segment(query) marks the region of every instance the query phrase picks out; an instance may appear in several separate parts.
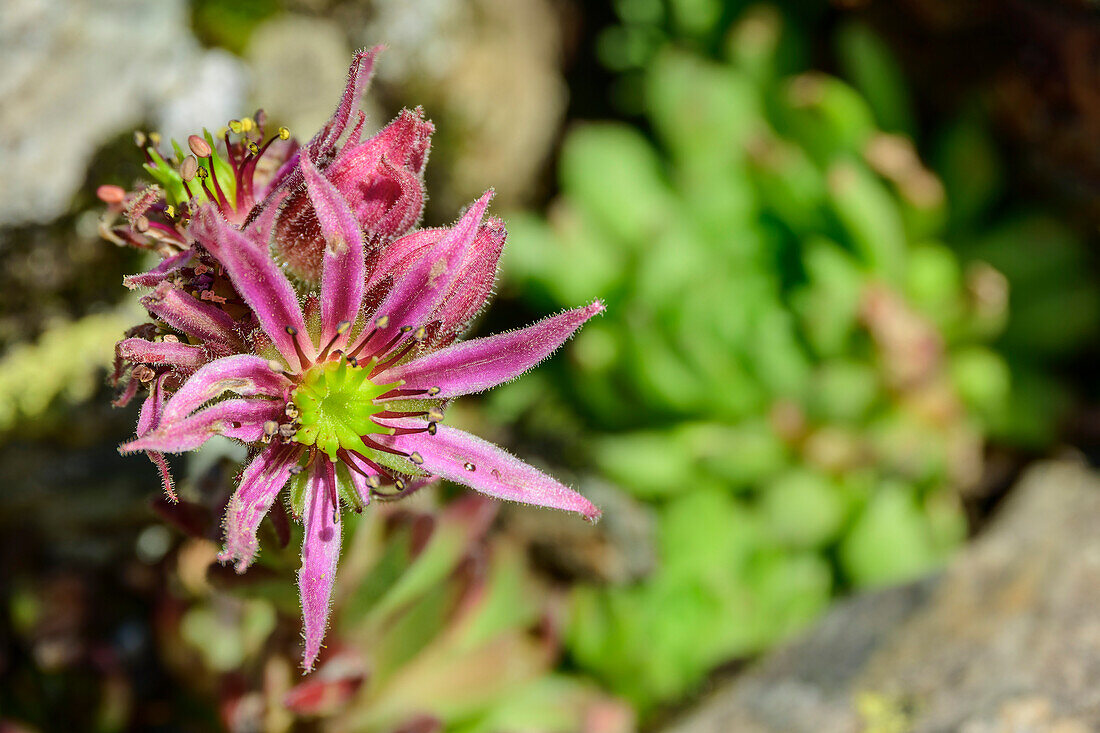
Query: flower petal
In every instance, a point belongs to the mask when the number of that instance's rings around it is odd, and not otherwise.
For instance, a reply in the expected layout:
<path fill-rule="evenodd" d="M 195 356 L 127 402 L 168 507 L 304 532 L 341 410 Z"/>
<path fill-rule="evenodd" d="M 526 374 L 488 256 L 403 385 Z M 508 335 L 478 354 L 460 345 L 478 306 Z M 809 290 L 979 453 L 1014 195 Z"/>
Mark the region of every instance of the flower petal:
<path fill-rule="evenodd" d="M 396 166 L 403 167 L 418 175 L 422 173 L 426 164 L 432 137 L 435 129 L 434 124 L 423 117 L 423 109 L 418 106 L 415 110 L 403 109 L 398 116 L 372 137 L 361 143 L 351 141 L 342 149 L 329 170 L 334 176 L 345 177 L 352 171 L 376 168 L 383 156 Z"/>
<path fill-rule="evenodd" d="M 306 490 L 309 502 L 304 515 L 304 535 L 302 549 L 302 561 L 299 578 L 305 642 L 302 666 L 308 671 L 312 669 L 319 653 L 327 624 L 341 541 L 341 525 L 335 500 L 337 490 L 334 463 L 320 458 L 313 465 Z"/>
<path fill-rule="evenodd" d="M 601 511 L 584 497 L 542 472 L 494 445 L 463 431 L 440 425 L 434 435 L 423 432 L 391 436 L 371 436 L 376 440 L 410 454 L 417 452 L 423 460 L 420 468 L 445 479 L 468 486 L 482 493 L 502 499 L 577 512 L 592 522 L 600 517 Z"/>
<path fill-rule="evenodd" d="M 124 285 L 130 289 L 136 289 L 140 287 L 152 288 L 167 280 L 176 272 L 189 264 L 194 252 L 188 249 L 166 258 L 149 271 L 125 277 L 123 281 Z"/>
<path fill-rule="evenodd" d="M 141 303 L 146 309 L 172 327 L 201 341 L 213 341 L 237 346 L 241 346 L 241 341 L 235 329 L 235 322 L 226 312 L 215 306 L 198 300 L 170 283 L 162 283 L 150 294 L 141 298 Z"/>
<path fill-rule="evenodd" d="M 491 293 L 496 277 L 499 260 L 506 240 L 506 231 L 502 221 L 494 217 L 489 219 L 479 230 L 460 267 L 455 280 L 432 319 L 441 321 L 434 340 L 438 344 L 448 344 L 459 334 L 484 306 Z"/>
<path fill-rule="evenodd" d="M 163 383 L 168 374 L 160 374 L 153 383 L 150 394 L 142 405 L 137 425 L 137 435 L 141 436 L 159 425 L 165 401 L 165 394 Z M 146 454 L 157 469 L 160 475 L 163 488 L 168 498 L 173 502 L 177 500 L 170 471 L 164 454 L 158 451 L 146 451 Z"/>
<path fill-rule="evenodd" d="M 170 399 L 164 411 L 163 421 L 171 422 L 185 418 L 204 404 L 226 392 L 231 391 L 242 397 L 255 396 L 281 397 L 290 382 L 285 376 L 272 370 L 268 362 L 260 357 L 252 355 L 233 355 L 210 362 L 194 373 Z"/>
<path fill-rule="evenodd" d="M 209 206 L 201 211 L 192 224 L 192 232 L 225 268 L 237 291 L 253 310 L 264 332 L 270 337 L 276 348 L 294 369 L 303 367 L 295 349 L 295 340 L 309 359 L 315 357 L 315 349 L 306 329 L 301 307 L 293 286 L 271 256 L 267 248 L 256 243 L 226 222 L 213 207 Z"/>
<path fill-rule="evenodd" d="M 332 116 L 310 142 L 307 147 L 309 155 L 315 160 L 333 148 L 346 128 L 352 114 L 356 111 L 373 75 L 374 62 L 384 47 L 380 45 L 364 51 L 357 52 L 350 66 L 344 93 L 337 108 Z"/>
<path fill-rule="evenodd" d="M 257 529 L 279 492 L 289 480 L 291 469 L 297 462 L 303 450 L 298 444 L 280 444 L 269 446 L 256 456 L 242 472 L 238 486 L 228 505 L 224 522 L 226 547 L 219 555 L 219 561 L 236 561 L 235 569 L 239 573 L 243 573 L 253 561 L 258 548 Z"/>
<path fill-rule="evenodd" d="M 458 343 L 382 372 L 375 377 L 376 383 L 384 384 L 404 379 L 403 390 L 438 388 L 435 398 L 443 399 L 485 390 L 515 378 L 536 365 L 551 354 L 587 320 L 604 309 L 603 303 L 598 301 L 590 305 L 549 317 L 527 328 Z"/>
<path fill-rule="evenodd" d="M 207 360 L 207 355 L 201 347 L 177 342 L 153 342 L 138 338 L 128 338 L 116 344 L 116 355 L 130 362 L 151 365 L 169 365 L 178 369 L 190 370 L 199 369 Z"/>
<path fill-rule="evenodd" d="M 321 297 L 322 321 L 321 344 L 328 344 L 337 334 L 337 326 L 343 322 L 354 323 L 361 307 L 366 273 L 362 232 L 357 219 L 345 200 L 333 185 L 319 173 L 307 157 L 303 157 L 301 164 L 309 195 L 325 241 Z M 346 342 L 347 331 L 339 337 L 341 342 Z"/>
<path fill-rule="evenodd" d="M 155 429 L 119 447 L 119 451 L 124 454 L 144 450 L 178 453 L 194 450 L 216 434 L 220 434 L 247 442 L 258 441 L 263 434 L 263 426 L 266 421 L 277 419 L 282 413 L 283 403 L 279 401 L 259 399 L 229 399 L 218 403 L 181 420 L 167 423 L 163 422 Z"/>
<path fill-rule="evenodd" d="M 375 328 L 369 323 L 350 351 L 355 351 L 364 343 L 371 344 L 380 345 L 389 343 L 404 327 L 420 327 L 436 308 L 454 280 L 458 266 L 476 234 L 478 225 L 492 196 L 492 190 L 483 195 L 460 219 L 452 229 L 425 250 L 421 258 L 405 272 L 397 274 L 395 282 L 375 311 L 372 321 L 376 324 L 381 317 L 386 319 L 385 325 Z"/>
<path fill-rule="evenodd" d="M 479 228 L 460 265 L 450 288 L 429 320 L 440 322 L 432 338 L 434 343 L 444 345 L 451 342 L 458 333 L 480 310 L 491 293 L 506 235 L 502 221 L 496 218 L 491 218 Z M 372 273 L 368 282 L 368 290 L 380 285 L 387 276 L 395 277 L 399 273 L 405 273 L 449 231 L 445 229 L 429 229 L 413 232 L 385 245 L 372 267 Z"/>

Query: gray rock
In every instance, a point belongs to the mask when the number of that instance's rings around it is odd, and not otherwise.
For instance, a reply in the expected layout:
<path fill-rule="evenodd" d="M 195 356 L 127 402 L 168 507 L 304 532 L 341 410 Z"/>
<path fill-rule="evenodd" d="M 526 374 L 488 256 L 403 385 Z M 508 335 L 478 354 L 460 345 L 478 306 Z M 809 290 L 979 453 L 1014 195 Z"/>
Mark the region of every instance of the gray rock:
<path fill-rule="evenodd" d="M 0 225 L 50 221 L 65 211 L 75 190 L 82 184 L 90 158 L 104 141 L 146 119 L 173 122 L 179 115 L 171 110 L 163 114 L 159 108 L 199 84 L 205 124 L 221 123 L 239 108 L 241 99 L 226 99 L 220 81 L 228 79 L 231 97 L 242 84 L 229 73 L 218 73 L 213 81 L 207 79 L 207 55 L 190 34 L 187 3 L 183 0 L 104 0 L 74 3 L 68 0 L 5 0 L 0 17 L 0 126 L 0 170 Z M 179 130 L 162 130 L 167 135 L 179 134 Z"/>
<path fill-rule="evenodd" d="M 805 637 L 772 654 L 713 694 L 669 729 L 674 733 L 823 733 L 874 732 L 1071 733 L 1100 730 L 1100 560 L 1100 476 L 1072 462 L 1050 462 L 1033 467 L 1022 479 L 987 530 L 940 575 L 906 586 L 856 597 L 838 606 Z"/>

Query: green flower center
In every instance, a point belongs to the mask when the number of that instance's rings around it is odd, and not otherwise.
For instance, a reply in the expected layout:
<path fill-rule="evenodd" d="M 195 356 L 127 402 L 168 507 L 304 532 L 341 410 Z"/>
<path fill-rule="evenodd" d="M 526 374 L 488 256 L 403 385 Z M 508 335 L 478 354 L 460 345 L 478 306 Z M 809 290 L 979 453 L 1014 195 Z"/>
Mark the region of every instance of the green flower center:
<path fill-rule="evenodd" d="M 294 438 L 296 442 L 309 446 L 315 445 L 335 462 L 338 450 L 342 448 L 368 455 L 377 455 L 363 443 L 361 436 L 373 433 L 389 434 L 392 430 L 372 421 L 372 416 L 387 409 L 384 404 L 375 404 L 374 400 L 398 385 L 394 384 L 377 385 L 368 380 L 369 368 L 350 365 L 342 358 L 338 361 L 330 361 L 315 365 L 305 372 L 299 384 L 292 394 L 292 400 L 299 412 L 299 428 Z"/>

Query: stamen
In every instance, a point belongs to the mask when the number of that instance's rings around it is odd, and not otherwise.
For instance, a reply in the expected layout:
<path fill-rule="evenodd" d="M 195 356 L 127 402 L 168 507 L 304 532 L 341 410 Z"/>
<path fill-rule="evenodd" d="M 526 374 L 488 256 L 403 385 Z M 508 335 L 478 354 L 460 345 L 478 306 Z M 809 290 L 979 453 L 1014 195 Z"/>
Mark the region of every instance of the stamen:
<path fill-rule="evenodd" d="M 256 168 L 259 160 L 278 136 L 273 136 L 266 141 L 262 147 L 257 146 L 255 142 L 249 142 L 247 146 L 252 155 L 244 160 L 242 164 L 243 176 L 243 181 L 247 189 L 247 197 L 250 202 L 253 196 L 253 183 Z"/>
<path fill-rule="evenodd" d="M 444 413 L 438 406 L 434 406 L 429 408 L 426 414 L 427 419 L 431 422 L 441 422 L 444 418 Z"/>
<path fill-rule="evenodd" d="M 296 353 L 304 370 L 313 363 L 307 358 L 298 338 L 299 332 L 296 328 L 288 324 L 284 329 L 287 334 L 291 336 Z"/>
<path fill-rule="evenodd" d="M 416 465 L 423 465 L 424 460 L 419 452 L 414 451 L 409 455 L 409 459 Z"/>
<path fill-rule="evenodd" d="M 284 141 L 290 139 L 290 132 L 288 128 L 284 126 L 278 128 L 277 134 L 280 140 Z"/>
<path fill-rule="evenodd" d="M 330 340 L 325 346 L 318 357 L 318 361 L 323 361 L 327 358 L 329 350 L 335 344 L 339 337 L 346 333 L 351 327 L 351 322 L 345 320 L 337 324 L 336 331 L 332 338 Z"/>
<path fill-rule="evenodd" d="M 418 342 L 414 341 L 409 341 L 407 345 L 394 355 L 389 358 L 385 362 L 381 363 L 372 371 L 370 376 L 373 377 L 378 373 L 387 369 L 406 355 L 412 348 L 416 346 Z"/>
<path fill-rule="evenodd" d="M 381 329 L 386 328 L 390 320 L 388 315 L 383 315 L 376 319 L 374 323 L 374 328 L 365 336 L 360 336 L 359 340 L 355 347 L 350 352 L 351 356 L 355 356 L 366 347 L 377 332 Z"/>
<path fill-rule="evenodd" d="M 476 471 L 476 465 L 470 462 L 463 463 L 466 471 L 472 472 Z"/>
<path fill-rule="evenodd" d="M 438 426 L 436 422 L 432 422 L 428 424 L 427 430 L 428 434 L 432 436 L 436 435 L 438 430 Z"/>
<path fill-rule="evenodd" d="M 408 454 L 393 448 L 379 444 L 370 437 L 365 435 L 361 437 L 365 445 L 376 450 L 407 458 Z"/>
<path fill-rule="evenodd" d="M 340 507 L 336 484 L 334 482 L 329 485 L 329 497 L 333 504 L 333 523 L 337 525 L 340 521 Z"/>

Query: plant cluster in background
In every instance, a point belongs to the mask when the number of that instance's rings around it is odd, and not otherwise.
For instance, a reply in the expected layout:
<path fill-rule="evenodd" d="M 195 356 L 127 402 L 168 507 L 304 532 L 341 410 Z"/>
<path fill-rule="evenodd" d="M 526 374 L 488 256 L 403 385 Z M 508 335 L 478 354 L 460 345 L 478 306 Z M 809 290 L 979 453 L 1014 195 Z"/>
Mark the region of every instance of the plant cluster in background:
<path fill-rule="evenodd" d="M 855 85 L 819 72 L 786 73 L 794 66 L 779 11 L 761 7 L 749 12 L 729 31 L 721 62 L 677 49 L 632 20 L 604 36 L 604 52 L 630 35 L 654 40 L 636 55 L 645 114 L 656 143 L 636 128 L 616 123 L 584 124 L 567 135 L 560 162 L 561 195 L 544 219 L 521 215 L 509 219 L 513 245 L 505 264 L 510 290 L 541 310 L 600 295 L 608 301 L 608 316 L 577 337 L 559 396 L 540 394 L 529 384 L 495 401 L 526 404 L 533 415 L 563 401 L 595 432 L 589 440 L 591 458 L 604 476 L 652 507 L 658 517 L 656 570 L 636 584 L 576 588 L 568 644 L 576 663 L 643 708 L 680 697 L 719 663 L 763 649 L 812 620 L 839 591 L 909 579 L 938 565 L 967 534 L 960 500 L 980 484 L 986 436 L 1049 442 L 1055 416 L 1044 391 L 1054 382 L 1021 364 L 1021 393 L 1001 350 L 990 345 L 1006 327 L 1010 288 L 999 266 L 1022 279 L 1023 299 L 1006 329 L 1005 344 L 1072 343 L 1096 325 L 1092 314 L 1051 325 L 1048 309 L 1095 302 L 1096 291 L 1074 272 L 1067 293 L 1051 287 L 1074 268 L 1079 245 L 1067 232 L 1040 218 L 999 220 L 991 237 L 977 238 L 977 223 L 987 228 L 1000 171 L 980 129 L 963 123 L 946 135 L 938 161 L 946 181 L 923 165 L 912 140 L 913 116 L 900 72 L 879 41 L 861 26 L 845 27 L 838 36 L 838 52 Z M 1021 259 L 1038 231 L 1054 244 L 1060 260 L 1029 273 Z M 623 2 L 627 15 L 659 3 Z M 1039 322 L 1055 333 L 1034 333 Z"/>
<path fill-rule="evenodd" d="M 256 565 L 264 580 L 236 578 L 212 565 L 217 552 L 216 495 L 185 487 L 197 501 L 162 508 L 190 537 L 161 562 L 178 577 L 177 588 L 157 614 L 164 654 L 175 675 L 201 694 L 220 700 L 223 723 L 230 730 L 286 731 L 303 722 L 319 719 L 336 728 L 369 732 L 446 730 L 479 733 L 507 730 L 554 732 L 621 733 L 632 729 L 631 711 L 589 683 L 554 672 L 560 648 L 561 599 L 527 569 L 521 555 L 509 541 L 488 533 L 499 505 L 479 497 L 464 497 L 441 509 L 427 501 L 375 506 L 367 513 L 346 517 L 350 527 L 332 613 L 328 656 L 315 673 L 303 678 L 296 668 L 298 603 L 283 577 L 297 569 L 296 540 L 269 530 L 268 548 Z"/>

